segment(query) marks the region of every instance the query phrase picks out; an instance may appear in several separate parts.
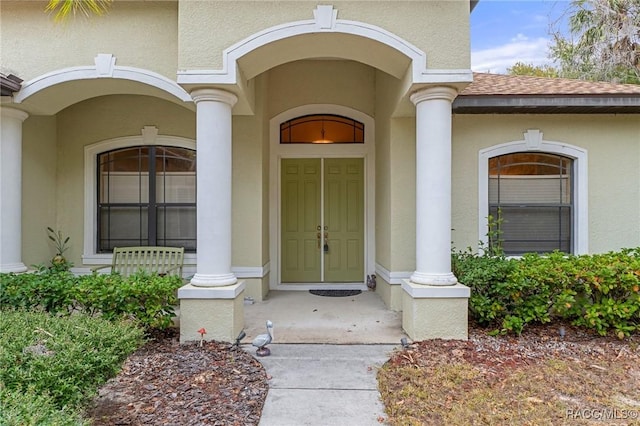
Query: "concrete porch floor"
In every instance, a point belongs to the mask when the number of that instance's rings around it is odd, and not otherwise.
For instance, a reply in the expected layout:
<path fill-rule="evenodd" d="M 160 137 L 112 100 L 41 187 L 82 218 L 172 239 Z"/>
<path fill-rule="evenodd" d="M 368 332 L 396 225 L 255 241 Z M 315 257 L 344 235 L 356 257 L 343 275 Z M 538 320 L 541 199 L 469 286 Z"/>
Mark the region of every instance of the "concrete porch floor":
<path fill-rule="evenodd" d="M 306 291 L 270 291 L 267 300 L 244 305 L 245 336 L 243 343 L 250 343 L 257 335 L 266 333 L 265 322 L 270 319 L 274 324 L 274 343 L 361 344 L 399 344 L 401 338 L 406 336 L 402 329 L 402 313 L 388 310 L 376 292 L 364 291 L 359 295 L 347 297 L 326 297 L 313 295 Z"/>

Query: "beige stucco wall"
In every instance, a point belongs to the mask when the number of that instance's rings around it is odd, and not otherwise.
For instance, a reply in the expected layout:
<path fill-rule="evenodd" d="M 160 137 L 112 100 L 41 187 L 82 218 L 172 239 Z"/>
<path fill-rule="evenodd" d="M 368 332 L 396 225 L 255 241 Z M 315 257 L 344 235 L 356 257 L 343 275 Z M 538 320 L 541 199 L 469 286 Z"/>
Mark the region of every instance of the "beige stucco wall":
<path fill-rule="evenodd" d="M 110 53 L 116 56 L 118 65 L 136 67 L 154 71 L 174 80 L 176 76 L 178 51 L 177 3 L 171 1 L 115 2 L 108 14 L 102 17 L 72 19 L 64 23 L 57 23 L 43 11 L 46 3 L 42 1 L 12 1 L 2 0 L 0 4 L 0 50 L 2 57 L 2 72 L 15 74 L 25 81 L 49 72 L 69 67 L 94 65 L 94 57 L 99 53 Z"/>
<path fill-rule="evenodd" d="M 381 72 L 377 72 L 376 81 L 376 139 L 375 143 L 376 163 L 376 174 L 375 178 L 376 192 L 376 245 L 375 262 L 389 270 L 391 266 L 391 225 L 390 221 L 391 203 L 391 190 L 390 186 L 391 176 L 391 170 L 390 137 L 391 133 L 390 124 L 390 118 L 393 112 L 388 99 L 392 97 L 397 80 Z"/>
<path fill-rule="evenodd" d="M 60 229 L 57 222 L 56 205 L 56 195 L 58 191 L 56 184 L 57 167 L 56 136 L 56 117 L 31 116 L 23 122 L 22 163 L 22 185 L 23 189 L 22 204 L 22 261 L 27 266 L 42 264 L 49 266 L 49 261 L 55 254 L 55 248 L 48 238 L 46 228 Z M 72 245 L 81 245 L 81 241 L 72 241 Z M 63 233 L 67 235 L 67 230 L 63 228 Z"/>
<path fill-rule="evenodd" d="M 477 247 L 478 238 L 478 153 L 480 149 L 508 142 L 522 140 L 527 129 L 540 129 L 544 140 L 560 142 L 586 149 L 588 153 L 588 165 L 589 251 L 595 253 L 640 245 L 640 141 L 640 122 L 637 115 L 485 115 L 456 115 L 453 120 L 453 236 L 455 246 L 460 249 L 470 246 Z"/>
<path fill-rule="evenodd" d="M 266 160 L 270 158 L 270 149 L 269 138 L 270 130 L 268 125 L 269 119 L 267 108 L 268 80 L 264 74 L 256 79 L 256 92 L 258 100 L 256 103 L 256 109 L 261 117 L 265 125 L 262 126 L 262 156 L 263 160 L 262 169 L 262 214 L 261 218 L 262 224 L 262 254 L 263 266 L 271 260 L 269 255 L 270 245 L 270 226 L 269 222 L 270 196 L 269 188 L 270 162 Z"/>
<path fill-rule="evenodd" d="M 263 227 L 261 210 L 263 205 L 262 199 L 263 195 L 261 181 L 263 176 L 262 169 L 269 159 L 263 159 L 261 120 L 254 117 L 235 116 L 233 120 L 233 160 L 232 183 L 233 190 L 232 203 L 232 262 L 234 266 L 243 267 L 263 267 L 263 256 L 262 247 Z"/>
<path fill-rule="evenodd" d="M 363 112 L 371 116 L 375 115 L 375 104 L 376 100 L 375 85 L 375 70 L 365 65 L 350 61 L 320 60 L 311 60 L 294 62 L 277 67 L 268 72 L 268 113 L 270 118 L 294 107 L 309 104 L 334 104 L 347 106 Z"/>
<path fill-rule="evenodd" d="M 467 340 L 468 336 L 468 298 L 413 298 L 407 293 L 403 291 L 402 300 L 403 305 L 402 312 L 402 320 L 403 328 L 410 338 L 415 341 L 433 339 L 444 339 Z"/>
<path fill-rule="evenodd" d="M 278 25 L 301 20 L 312 20 L 316 2 L 302 1 L 248 1 L 240 2 L 218 1 L 179 1 L 180 54 L 179 65 L 180 69 L 222 69 L 222 52 L 228 47 L 260 31 Z M 395 34 L 423 50 L 427 55 L 429 68 L 449 68 L 456 69 L 469 68 L 469 3 L 465 1 L 432 1 L 427 2 L 403 1 L 380 2 L 376 1 L 338 1 L 321 4 L 332 4 L 338 11 L 338 19 L 358 21 L 377 26 Z M 300 51 L 299 58 L 306 57 L 307 52 Z"/>
<path fill-rule="evenodd" d="M 196 298 L 188 298 L 180 296 L 180 343 L 191 341 L 199 341 L 203 336 L 206 341 L 216 340 L 233 343 L 244 327 L 244 302 L 245 290 L 241 291 L 235 298 L 221 298 L 217 293 L 221 291 L 219 288 L 206 288 L 198 290 L 202 293 L 210 293 L 206 297 Z M 201 328 L 205 328 L 207 335 L 201 336 L 197 331 Z M 239 283 L 232 288 L 243 284 Z M 192 291 L 194 287 L 188 286 Z M 225 287 L 223 291 L 230 288 Z"/>
<path fill-rule="evenodd" d="M 169 102 L 142 96 L 125 96 L 116 95 L 91 99 L 74 105 L 62 111 L 56 116 L 57 126 L 57 175 L 56 179 L 57 193 L 56 207 L 57 217 L 56 224 L 64 231 L 70 235 L 72 244 L 68 258 L 77 266 L 82 265 L 81 258 L 83 248 L 84 196 L 84 147 L 96 142 L 119 137 L 140 135 L 144 126 L 157 126 L 159 134 L 195 139 L 195 114 L 187 109 L 179 107 Z M 28 193 L 30 189 L 26 188 L 22 193 Z M 38 205 L 30 205 L 34 208 Z"/>
<path fill-rule="evenodd" d="M 143 96 L 117 96 L 113 95 L 84 101 L 66 109 L 50 119 L 57 125 L 57 135 L 49 145 L 55 154 L 48 159 L 58 157 L 57 166 L 55 161 L 51 162 L 57 169 L 57 175 L 52 182 L 57 182 L 56 198 L 57 226 L 70 235 L 73 243 L 68 258 L 77 266 L 81 266 L 82 244 L 84 236 L 83 220 L 84 208 L 84 147 L 96 142 L 124 136 L 139 136 L 144 126 L 156 126 L 159 134 L 195 139 L 195 113 L 165 101 Z M 235 116 L 233 123 L 233 265 L 241 267 L 261 267 L 268 261 L 263 246 L 269 244 L 263 240 L 265 234 L 263 227 L 267 222 L 263 210 L 265 185 L 261 182 L 269 161 L 262 159 L 265 152 L 263 145 L 264 124 L 260 117 Z M 34 145 L 36 137 L 26 136 L 26 143 Z M 34 186 L 34 193 L 39 194 L 37 185 L 29 185 L 28 194 Z M 27 204 L 26 211 L 35 206 Z M 35 204 L 39 198 L 32 197 Z"/>
<path fill-rule="evenodd" d="M 415 234 L 416 211 L 415 198 L 416 175 L 415 144 L 415 118 L 398 118 L 391 121 L 391 213 L 390 217 L 391 235 L 391 264 L 389 270 L 394 271 L 415 271 L 415 249 L 416 245 Z"/>
<path fill-rule="evenodd" d="M 387 308 L 394 311 L 402 311 L 403 307 L 403 296 L 404 292 L 400 284 L 391 284 L 384 280 L 382 277 L 378 276 L 376 282 L 376 293 L 382 300 Z"/>

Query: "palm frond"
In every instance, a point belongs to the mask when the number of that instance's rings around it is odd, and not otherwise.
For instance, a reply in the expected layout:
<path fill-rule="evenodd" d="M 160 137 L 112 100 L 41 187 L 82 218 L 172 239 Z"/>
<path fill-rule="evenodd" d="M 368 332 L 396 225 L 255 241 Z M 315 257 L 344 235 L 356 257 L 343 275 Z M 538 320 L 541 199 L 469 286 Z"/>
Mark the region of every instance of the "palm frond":
<path fill-rule="evenodd" d="M 50 0 L 45 8 L 45 11 L 53 14 L 56 21 L 62 21 L 72 15 L 74 16 L 81 15 L 88 17 L 94 15 L 99 16 L 107 12 L 113 0 Z"/>

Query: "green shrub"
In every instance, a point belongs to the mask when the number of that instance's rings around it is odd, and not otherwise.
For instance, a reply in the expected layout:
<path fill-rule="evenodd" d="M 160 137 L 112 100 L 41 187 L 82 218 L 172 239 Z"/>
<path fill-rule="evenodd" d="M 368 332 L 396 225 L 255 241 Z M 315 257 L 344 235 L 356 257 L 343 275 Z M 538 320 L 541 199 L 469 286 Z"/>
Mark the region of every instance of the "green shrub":
<path fill-rule="evenodd" d="M 61 272 L 48 269 L 41 269 L 33 273 L 23 274 L 0 274 L 1 285 L 0 292 L 0 308 L 20 308 L 45 311 L 54 314 L 70 314 L 74 312 L 82 312 L 92 315 L 99 315 L 108 319 L 117 319 L 125 317 L 135 320 L 145 328 L 165 328 L 171 326 L 174 314 L 174 306 L 178 303 L 176 291 L 182 284 L 182 279 L 174 276 L 161 276 L 139 273 L 125 278 L 117 274 L 101 275 L 96 274 L 77 277 L 67 272 Z"/>
<path fill-rule="evenodd" d="M 471 315 L 480 325 L 489 326 L 493 324 L 505 315 L 509 297 L 505 299 L 502 295 L 508 278 L 515 267 L 515 261 L 507 259 L 503 256 L 495 256 L 487 254 L 475 254 L 468 250 L 464 252 L 454 252 L 452 258 L 452 270 L 459 281 L 471 287 L 471 292 L 469 304 Z"/>
<path fill-rule="evenodd" d="M 66 407 L 78 407 L 90 400 L 100 386 L 109 378 L 115 376 L 125 358 L 142 344 L 143 331 L 131 322 L 113 322 L 100 318 L 92 318 L 82 314 L 76 314 L 64 317 L 58 317 L 42 312 L 34 312 L 3 310 L 0 314 L 0 347 L 4 348 L 0 354 L 0 381 L 8 392 L 31 393 L 48 398 L 53 406 L 60 410 Z"/>
<path fill-rule="evenodd" d="M 101 313 L 104 318 L 115 319 L 125 316 L 136 320 L 146 328 L 166 328 L 172 325 L 172 319 L 175 315 L 174 308 L 178 302 L 176 291 L 182 284 L 181 278 L 174 276 L 166 276 L 162 277 L 141 272 L 125 278 L 117 274 L 109 274 L 85 276 L 80 278 L 75 295 L 79 308 L 91 314 Z"/>
<path fill-rule="evenodd" d="M 78 410 L 67 407 L 60 409 L 55 406 L 50 397 L 36 393 L 31 390 L 25 392 L 3 389 L 0 388 L 0 401 L 2 401 L 2 410 L 0 410 L 0 424 L 6 426 L 40 425 L 57 426 L 78 426 L 90 424 L 82 418 Z"/>
<path fill-rule="evenodd" d="M 579 260 L 574 278 L 577 284 L 576 305 L 575 311 L 578 315 L 573 320 L 574 324 L 594 329 L 603 336 L 610 330 L 615 330 L 618 337 L 627 336 L 636 331 L 640 330 L 640 248 L 589 256 L 582 256 Z"/>
<path fill-rule="evenodd" d="M 0 274 L 0 307 L 22 308 L 43 310 L 52 313 L 72 312 L 74 303 L 72 290 L 77 279 L 74 275 L 67 271 L 58 271 L 41 268 L 32 273 L 22 274 Z"/>
<path fill-rule="evenodd" d="M 471 287 L 470 314 L 480 325 L 497 327 L 496 332 L 520 334 L 527 323 L 545 323 L 558 319 L 567 320 L 574 324 L 594 330 L 603 335 L 613 332 L 621 338 L 640 330 L 640 249 L 627 249 L 622 251 L 593 255 L 573 256 L 558 252 L 549 253 L 544 255 L 528 254 L 519 259 L 507 259 L 500 255 L 464 253 L 453 253 L 452 262 L 454 272 L 461 282 Z"/>

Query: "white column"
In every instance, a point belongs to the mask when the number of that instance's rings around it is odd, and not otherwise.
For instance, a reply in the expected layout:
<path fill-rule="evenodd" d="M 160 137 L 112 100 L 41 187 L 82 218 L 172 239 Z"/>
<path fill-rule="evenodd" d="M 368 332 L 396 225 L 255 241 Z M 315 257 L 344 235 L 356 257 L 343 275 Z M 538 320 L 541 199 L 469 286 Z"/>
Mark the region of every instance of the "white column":
<path fill-rule="evenodd" d="M 22 224 L 21 220 L 22 194 L 22 123 L 29 116 L 25 112 L 11 108 L 1 107 L 0 136 L 0 272 L 23 272 L 28 269 L 21 260 L 22 252 Z"/>
<path fill-rule="evenodd" d="M 457 283 L 457 279 L 451 271 L 451 119 L 451 104 L 457 93 L 455 89 L 447 87 L 433 87 L 414 93 L 410 99 L 416 106 L 416 270 L 410 278 L 413 283 L 427 285 L 453 285 Z"/>
<path fill-rule="evenodd" d="M 231 238 L 232 224 L 232 108 L 238 98 L 233 94 L 222 90 L 206 88 L 194 90 L 191 94 L 196 104 L 197 124 L 196 134 L 197 160 L 197 271 L 191 281 L 192 285 L 200 287 L 215 287 L 236 284 L 237 278 L 231 271 L 232 242 Z"/>

